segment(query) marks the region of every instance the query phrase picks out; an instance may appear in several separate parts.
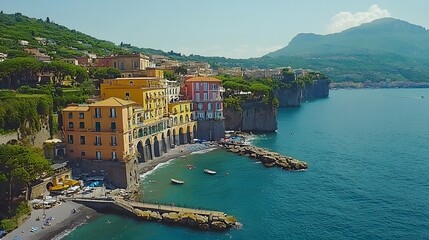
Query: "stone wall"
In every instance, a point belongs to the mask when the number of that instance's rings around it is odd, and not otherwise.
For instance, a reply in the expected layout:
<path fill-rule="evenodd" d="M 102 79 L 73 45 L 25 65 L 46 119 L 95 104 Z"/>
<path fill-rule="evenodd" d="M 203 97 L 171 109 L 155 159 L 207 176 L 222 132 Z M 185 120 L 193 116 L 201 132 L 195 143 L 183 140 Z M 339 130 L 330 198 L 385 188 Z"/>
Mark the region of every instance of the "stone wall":
<path fill-rule="evenodd" d="M 277 130 L 277 109 L 262 102 L 247 102 L 241 105 L 241 111 L 235 109 L 229 108 L 224 108 L 225 124 L 225 130 L 236 130 L 250 132 L 272 132 Z"/>
<path fill-rule="evenodd" d="M 0 144 L 6 144 L 8 141 L 13 140 L 17 140 L 25 142 L 31 144 L 32 146 L 41 148 L 43 146 L 43 142 L 50 138 L 50 130 L 48 122 L 48 120 L 42 118 L 41 123 L 41 129 L 38 131 L 28 136 L 24 136 L 18 132 L 14 132 L 9 134 L 1 135 L 0 136 Z"/>
<path fill-rule="evenodd" d="M 199 139 L 210 140 L 212 141 L 219 140 L 225 136 L 225 121 L 223 120 L 199 120 L 198 123 L 197 130 L 195 134 L 195 137 Z"/>
<path fill-rule="evenodd" d="M 138 163 L 137 158 L 125 162 L 102 160 L 73 159 L 69 162 L 74 174 L 77 175 L 84 173 L 88 173 L 92 176 L 105 176 L 105 180 L 111 183 L 118 188 L 131 189 L 139 184 Z"/>
<path fill-rule="evenodd" d="M 0 135 L 0 144 L 5 144 L 10 141 L 13 140 L 18 140 L 18 134 L 15 132 L 11 133 L 9 133 L 4 135 Z"/>

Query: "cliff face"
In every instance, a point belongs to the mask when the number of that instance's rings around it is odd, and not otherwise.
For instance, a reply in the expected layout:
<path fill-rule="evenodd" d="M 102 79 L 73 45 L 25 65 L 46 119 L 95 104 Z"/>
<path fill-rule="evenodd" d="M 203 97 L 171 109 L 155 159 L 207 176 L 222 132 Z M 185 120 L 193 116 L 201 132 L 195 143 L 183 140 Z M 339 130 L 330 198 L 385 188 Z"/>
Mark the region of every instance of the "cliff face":
<path fill-rule="evenodd" d="M 279 101 L 279 107 L 297 107 L 301 105 L 302 100 L 307 100 L 320 98 L 324 98 L 329 96 L 329 82 L 326 80 L 315 80 L 312 85 L 308 85 L 304 88 L 294 85 L 292 88 L 288 89 L 283 88 L 275 90 L 275 94 Z"/>
<path fill-rule="evenodd" d="M 314 84 L 306 86 L 303 90 L 302 88 L 302 99 L 305 100 L 320 98 L 325 98 L 329 96 L 329 82 L 326 80 L 316 80 L 315 79 Z"/>
<path fill-rule="evenodd" d="M 293 87 L 289 89 L 285 88 L 276 89 L 275 91 L 275 95 L 277 98 L 279 102 L 279 107 L 296 107 L 300 106 L 301 102 L 301 88 L 297 86 L 293 86 Z"/>
<path fill-rule="evenodd" d="M 260 102 L 250 102 L 244 103 L 241 107 L 243 111 L 235 110 L 237 109 L 226 108 L 224 109 L 225 123 L 225 130 L 236 130 L 258 132 L 272 132 L 277 130 L 277 110 L 274 108 L 264 103 Z"/>

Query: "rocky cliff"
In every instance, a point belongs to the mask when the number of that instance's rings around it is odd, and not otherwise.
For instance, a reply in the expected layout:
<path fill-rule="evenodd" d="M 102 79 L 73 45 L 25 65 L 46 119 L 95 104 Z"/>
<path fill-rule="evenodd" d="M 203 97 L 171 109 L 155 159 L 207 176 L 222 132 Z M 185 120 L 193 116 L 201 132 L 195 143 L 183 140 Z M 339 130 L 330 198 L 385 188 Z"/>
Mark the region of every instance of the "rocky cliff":
<path fill-rule="evenodd" d="M 320 98 L 324 98 L 329 96 L 329 82 L 326 80 L 315 80 L 313 84 L 305 86 L 304 88 L 296 85 L 292 86 L 292 88 L 281 88 L 275 90 L 275 94 L 279 101 L 279 107 L 297 107 L 301 105 L 302 100 L 307 100 Z"/>
<path fill-rule="evenodd" d="M 277 98 L 279 102 L 279 107 L 296 107 L 300 106 L 301 102 L 301 92 L 302 94 L 301 88 L 295 85 L 291 88 L 284 88 L 276 89 L 275 91 L 275 95 Z"/>
<path fill-rule="evenodd" d="M 315 80 L 313 84 L 312 85 L 308 85 L 303 89 L 302 90 L 302 98 L 303 100 L 307 100 L 321 98 L 325 98 L 329 96 L 329 81 L 325 80 Z"/>
<path fill-rule="evenodd" d="M 272 132 L 277 130 L 277 109 L 262 102 L 247 102 L 242 104 L 240 110 L 233 108 L 224 108 L 225 126 L 225 130 L 237 130 L 251 132 Z"/>

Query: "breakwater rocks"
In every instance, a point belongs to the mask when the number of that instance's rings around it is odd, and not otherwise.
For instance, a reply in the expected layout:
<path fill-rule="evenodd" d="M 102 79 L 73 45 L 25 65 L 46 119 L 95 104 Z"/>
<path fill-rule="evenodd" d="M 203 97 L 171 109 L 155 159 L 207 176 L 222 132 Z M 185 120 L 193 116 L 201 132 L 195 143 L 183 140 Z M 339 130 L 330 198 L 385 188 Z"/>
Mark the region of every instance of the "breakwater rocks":
<path fill-rule="evenodd" d="M 278 153 L 267 150 L 259 147 L 247 145 L 240 145 L 234 144 L 222 143 L 221 146 L 225 147 L 228 151 L 232 152 L 249 157 L 261 162 L 264 166 L 268 167 L 272 167 L 276 166 L 286 170 L 293 170 L 297 171 L 300 170 L 304 170 L 308 168 L 308 164 L 306 162 L 298 160 L 288 156 L 284 156 Z"/>
<path fill-rule="evenodd" d="M 178 212 L 166 212 L 162 213 L 157 211 L 146 210 L 134 209 L 134 214 L 140 218 L 147 220 L 164 222 L 170 224 L 177 224 L 194 228 L 201 230 L 207 231 L 211 230 L 216 231 L 222 231 L 227 230 L 234 226 L 238 226 L 238 222 L 236 221 L 235 217 L 231 216 L 221 216 L 203 215 L 184 211 Z"/>

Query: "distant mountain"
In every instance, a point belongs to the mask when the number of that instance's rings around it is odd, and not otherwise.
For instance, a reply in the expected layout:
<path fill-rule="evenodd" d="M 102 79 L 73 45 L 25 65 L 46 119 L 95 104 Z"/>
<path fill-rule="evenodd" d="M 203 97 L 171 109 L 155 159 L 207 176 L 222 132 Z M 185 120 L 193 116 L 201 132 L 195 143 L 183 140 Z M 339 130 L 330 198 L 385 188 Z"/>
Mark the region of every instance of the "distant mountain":
<path fill-rule="evenodd" d="M 339 33 L 324 35 L 320 35 L 309 33 L 305 33 L 299 34 L 290 42 L 288 46 L 266 55 L 270 57 L 287 56 L 301 56 L 317 54 L 318 55 L 324 54 L 365 53 L 369 52 L 384 53 L 392 53 L 408 57 L 429 58 L 429 31 L 424 28 L 401 20 L 390 18 L 383 18 L 357 27 L 351 28 Z"/>
<path fill-rule="evenodd" d="M 268 54 L 262 58 L 266 62 L 288 62 L 292 66 L 298 65 L 326 72 L 328 76 L 337 81 L 379 81 L 390 80 L 413 81 L 429 81 L 429 31 L 422 27 L 401 20 L 390 18 L 383 18 L 338 33 L 326 35 L 308 34 L 299 34 L 284 48 Z"/>

